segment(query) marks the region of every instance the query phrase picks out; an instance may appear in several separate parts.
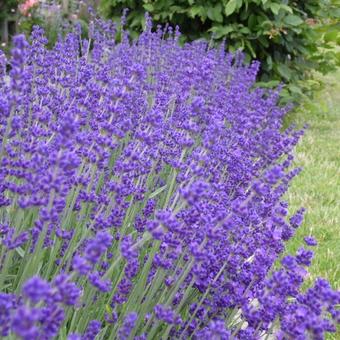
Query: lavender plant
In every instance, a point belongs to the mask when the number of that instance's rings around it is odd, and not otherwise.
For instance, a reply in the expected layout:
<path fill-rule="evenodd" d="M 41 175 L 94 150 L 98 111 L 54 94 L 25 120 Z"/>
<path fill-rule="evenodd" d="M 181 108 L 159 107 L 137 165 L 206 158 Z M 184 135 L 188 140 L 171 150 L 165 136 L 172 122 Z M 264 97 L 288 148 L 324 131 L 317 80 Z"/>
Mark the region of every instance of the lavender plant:
<path fill-rule="evenodd" d="M 277 107 L 278 92 L 252 88 L 259 66 L 257 62 L 244 67 L 242 54 L 226 54 L 224 49 L 209 49 L 204 41 L 178 46 L 179 31 L 168 27 L 152 33 L 150 22 L 138 40 L 131 43 L 125 31 L 119 44 L 115 44 L 115 26 L 98 20 L 91 28 L 89 40 L 81 40 L 79 30 L 60 39 L 52 50 L 45 48 L 47 42 L 41 29 L 35 27 L 30 44 L 22 35 L 15 38 L 8 73 L 4 53 L 0 57 L 0 314 L 0 333 L 2 338 L 43 339 L 270 339 L 322 339 L 325 332 L 333 332 L 340 316 L 336 306 L 340 301 L 340 296 L 324 279 L 318 279 L 313 287 L 305 291 L 301 290 L 313 254 L 309 247 L 317 244 L 311 236 L 306 238 L 307 249 L 302 247 L 295 256 L 283 256 L 285 242 L 292 237 L 303 218 L 303 209 L 288 219 L 287 205 L 282 198 L 290 181 L 300 170 L 291 168 L 292 150 L 303 132 L 291 128 L 281 133 L 281 121 L 288 108 Z M 279 269 L 273 270 L 277 259 L 283 263 Z"/>

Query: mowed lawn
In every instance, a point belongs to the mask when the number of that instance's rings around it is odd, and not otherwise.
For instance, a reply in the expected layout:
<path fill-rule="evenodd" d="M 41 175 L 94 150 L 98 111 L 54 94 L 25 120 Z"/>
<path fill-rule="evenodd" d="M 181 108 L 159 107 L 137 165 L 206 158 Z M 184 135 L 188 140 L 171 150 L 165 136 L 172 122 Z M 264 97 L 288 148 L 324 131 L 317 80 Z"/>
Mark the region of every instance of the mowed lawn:
<path fill-rule="evenodd" d="M 295 165 L 303 168 L 302 172 L 294 179 L 286 197 L 290 205 L 291 213 L 302 206 L 306 208 L 305 220 L 293 240 L 288 243 L 288 252 L 295 252 L 303 243 L 303 237 L 307 235 L 313 235 L 319 243 L 315 249 L 315 257 L 309 271 L 311 281 L 320 276 L 329 280 L 334 289 L 340 290 L 340 69 L 331 75 L 324 78 L 325 82 L 324 88 L 316 93 L 311 102 L 307 102 L 287 117 L 289 122 L 293 122 L 300 126 L 306 123 L 310 125 L 295 151 L 296 158 Z M 330 335 L 328 339 L 340 339 L 340 328 L 336 335 Z"/>
<path fill-rule="evenodd" d="M 340 70 L 323 78 L 324 87 L 316 92 L 313 99 L 305 101 L 287 116 L 286 125 L 293 123 L 300 127 L 308 124 L 309 126 L 295 149 L 295 159 L 294 166 L 302 168 L 302 172 L 293 180 L 285 197 L 289 204 L 290 215 L 303 206 L 306 210 L 304 221 L 294 237 L 287 243 L 287 252 L 294 254 L 298 248 L 305 245 L 303 240 L 304 236 L 313 236 L 318 242 L 318 246 L 313 248 L 315 255 L 309 271 L 310 275 L 305 286 L 311 285 L 317 277 L 322 277 L 328 280 L 334 289 L 340 290 Z M 327 339 L 340 340 L 340 326 L 337 333 L 328 335 Z"/>
<path fill-rule="evenodd" d="M 308 285 L 318 277 L 325 277 L 335 289 L 340 290 L 340 70 L 329 76 L 325 77 L 325 87 L 316 93 L 314 98 L 300 107 L 289 115 L 287 120 L 301 126 L 306 123 L 310 125 L 304 136 L 296 148 L 295 153 L 296 158 L 295 165 L 303 168 L 302 172 L 294 179 L 286 196 L 292 213 L 302 206 L 306 208 L 305 221 L 297 232 L 296 237 L 289 242 L 287 251 L 293 253 L 303 244 L 303 236 L 313 235 L 319 243 L 315 249 L 315 255 L 312 265 L 309 270 L 310 278 Z M 340 327 L 338 327 L 338 333 L 327 336 L 327 339 L 340 339 Z"/>

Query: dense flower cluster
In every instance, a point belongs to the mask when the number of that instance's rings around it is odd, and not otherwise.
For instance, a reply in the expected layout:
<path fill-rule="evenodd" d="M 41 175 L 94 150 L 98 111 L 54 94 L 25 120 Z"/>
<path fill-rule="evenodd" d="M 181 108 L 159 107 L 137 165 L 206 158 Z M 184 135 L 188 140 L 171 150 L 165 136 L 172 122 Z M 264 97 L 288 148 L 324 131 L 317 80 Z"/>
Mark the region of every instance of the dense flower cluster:
<path fill-rule="evenodd" d="M 287 109 L 277 107 L 278 93 L 252 88 L 260 64 L 243 65 L 242 54 L 226 54 L 223 46 L 219 49 L 209 49 L 206 43 L 200 41 L 180 47 L 177 41 L 180 33 L 170 27 L 151 33 L 149 25 L 138 41 L 130 43 L 127 33 L 122 32 L 120 44 L 115 43 L 115 26 L 96 20 L 90 30 L 90 40 L 81 40 L 78 30 L 59 40 L 52 50 L 45 49 L 46 40 L 41 29 L 35 27 L 29 44 L 22 35 L 15 38 L 8 72 L 4 55 L 0 55 L 0 331 L 2 337 L 11 335 L 27 339 L 49 339 L 58 335 L 72 339 L 151 339 L 168 338 L 255 339 L 272 334 L 281 339 L 323 338 L 324 332 L 333 331 L 340 315 L 336 308 L 340 295 L 321 279 L 306 292 L 300 291 L 313 255 L 310 249 L 300 248 L 296 255 L 283 257 L 281 269 L 274 271 L 274 264 L 284 251 L 284 243 L 291 238 L 303 219 L 303 209 L 288 219 L 288 206 L 282 199 L 290 181 L 300 170 L 291 168 L 292 150 L 303 132 L 290 129 L 283 132 L 281 121 Z M 313 237 L 305 237 L 307 246 L 317 245 Z"/>

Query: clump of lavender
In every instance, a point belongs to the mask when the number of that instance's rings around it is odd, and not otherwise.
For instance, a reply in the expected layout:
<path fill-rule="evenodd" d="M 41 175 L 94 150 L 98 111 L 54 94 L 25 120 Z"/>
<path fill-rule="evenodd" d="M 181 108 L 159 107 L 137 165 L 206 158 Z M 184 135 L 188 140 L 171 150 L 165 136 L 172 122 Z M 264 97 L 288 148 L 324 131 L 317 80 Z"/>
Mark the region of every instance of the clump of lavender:
<path fill-rule="evenodd" d="M 146 29 L 138 41 L 130 42 L 127 33 L 123 33 L 121 43 L 115 44 L 116 29 L 110 23 L 95 21 L 91 27 L 89 40 L 81 40 L 78 30 L 59 40 L 51 51 L 45 47 L 47 42 L 41 29 L 35 27 L 30 43 L 22 36 L 15 37 L 11 58 L 0 57 L 0 335 L 27 339 L 50 339 L 55 337 L 74 339 L 165 339 L 170 338 L 255 339 L 272 336 L 282 339 L 322 338 L 325 332 L 333 332 L 340 316 L 335 304 L 340 303 L 340 294 L 332 290 L 328 283 L 320 279 L 306 292 L 300 291 L 313 255 L 310 249 L 301 248 L 295 256 L 282 257 L 282 267 L 274 272 L 273 265 L 284 251 L 285 242 L 293 236 L 303 217 L 303 209 L 287 220 L 287 205 L 282 199 L 290 181 L 300 170 L 291 168 L 292 150 L 303 132 L 289 129 L 282 133 L 282 118 L 288 109 L 277 106 L 278 93 L 253 88 L 259 63 L 244 66 L 242 54 L 226 54 L 223 47 L 210 50 L 205 42 L 199 42 L 178 46 L 179 31 L 168 27 L 151 33 L 149 20 Z M 313 247 L 317 243 L 308 236 L 306 244 Z M 10 63 L 10 71 L 6 73 L 6 63 Z"/>

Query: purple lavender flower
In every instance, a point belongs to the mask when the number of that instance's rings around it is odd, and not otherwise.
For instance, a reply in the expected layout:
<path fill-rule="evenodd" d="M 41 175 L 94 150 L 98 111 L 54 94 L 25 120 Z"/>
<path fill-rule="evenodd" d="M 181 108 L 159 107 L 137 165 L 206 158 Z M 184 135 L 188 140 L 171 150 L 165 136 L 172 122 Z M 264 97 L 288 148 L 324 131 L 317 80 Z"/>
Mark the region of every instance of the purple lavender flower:
<path fill-rule="evenodd" d="M 100 290 L 100 291 L 105 292 L 110 292 L 112 288 L 112 282 L 111 284 L 110 280 L 102 280 L 98 272 L 94 272 L 94 273 L 89 274 L 89 280 L 92 285 Z"/>
<path fill-rule="evenodd" d="M 308 236 L 304 238 L 305 243 L 309 246 L 315 246 L 317 245 L 317 241 L 312 237 L 310 236 Z"/>
<path fill-rule="evenodd" d="M 87 261 L 86 259 L 78 255 L 76 255 L 73 260 L 72 265 L 73 268 L 81 275 L 85 275 L 91 270 L 91 266 Z"/>
<path fill-rule="evenodd" d="M 94 239 L 93 239 L 89 241 L 87 246 L 85 249 L 85 258 L 89 261 L 93 263 L 94 263 L 98 262 L 103 253 L 106 251 L 111 244 L 113 237 L 109 234 L 106 232 L 99 232 Z"/>
<path fill-rule="evenodd" d="M 298 263 L 298 264 L 308 266 L 310 266 L 311 262 L 312 259 L 314 254 L 313 251 L 304 249 L 305 248 L 300 248 L 297 252 L 296 258 Z"/>
<path fill-rule="evenodd" d="M 303 216 L 305 209 L 301 208 L 303 209 L 298 210 L 290 219 L 290 221 L 293 227 L 296 228 L 301 225 L 301 224 L 303 220 Z"/>
<path fill-rule="evenodd" d="M 22 338 L 26 340 L 35 339 L 39 337 L 39 330 L 36 324 L 39 320 L 41 316 L 39 309 L 29 309 L 26 307 L 20 307 L 18 309 L 13 317 L 11 326 L 14 333 Z"/>
<path fill-rule="evenodd" d="M 86 340 L 90 340 L 95 339 L 98 334 L 99 334 L 101 327 L 101 322 L 97 320 L 91 320 L 88 325 L 85 333 L 82 337 L 82 339 Z"/>
<path fill-rule="evenodd" d="M 119 330 L 118 333 L 119 338 L 123 340 L 128 339 L 129 336 L 135 325 L 135 323 L 138 317 L 136 312 L 130 312 L 126 317 L 123 322 L 123 324 Z"/>
<path fill-rule="evenodd" d="M 218 49 L 211 48 L 203 40 L 179 46 L 180 31 L 169 26 L 153 31 L 151 19 L 146 16 L 146 31 L 133 43 L 123 30 L 119 44 L 115 24 L 100 20 L 92 12 L 89 39 L 82 39 L 80 27 L 59 39 L 54 47 L 48 50 L 43 31 L 35 26 L 29 44 L 23 36 L 15 37 L 10 61 L 0 54 L 0 286 L 5 289 L 0 295 L 0 331 L 2 335 L 27 339 L 48 339 L 59 336 L 75 339 L 116 338 L 174 338 L 255 339 L 267 336 L 273 328 L 279 338 L 323 337 L 326 332 L 334 332 L 334 323 L 339 322 L 339 314 L 336 308 L 340 298 L 324 280 L 317 280 L 315 286 L 305 292 L 301 291 L 312 257 L 312 251 L 300 248 L 295 256 L 282 257 L 282 267 L 275 271 L 275 265 L 284 253 L 285 245 L 303 221 L 304 208 L 289 217 L 284 195 L 291 181 L 301 170 L 292 168 L 294 147 L 303 133 L 293 127 L 283 130 L 283 117 L 290 108 L 277 105 L 280 89 L 269 91 L 254 86 L 260 65 L 257 61 L 245 66 L 243 53 L 229 54 L 223 45 Z M 307 246 L 317 245 L 313 238 L 306 237 Z M 33 271 L 41 276 L 29 277 Z"/>
<path fill-rule="evenodd" d="M 68 335 L 67 340 L 82 340 L 82 339 L 81 335 L 73 333 L 73 334 Z"/>
<path fill-rule="evenodd" d="M 11 328 L 11 315 L 16 306 L 16 296 L 12 294 L 10 294 L 0 293 L 0 335 L 3 337 L 7 336 L 10 332 Z"/>
<path fill-rule="evenodd" d="M 54 304 L 49 305 L 40 309 L 40 315 L 39 319 L 40 329 L 40 337 L 48 339 L 57 336 L 65 318 L 64 310 L 60 307 Z"/>
<path fill-rule="evenodd" d="M 23 287 L 23 292 L 26 297 L 30 299 L 33 303 L 37 303 L 40 301 L 46 301 L 48 298 L 51 291 L 51 288 L 49 284 L 44 280 L 39 277 L 35 276 L 33 277 L 27 281 Z"/>
<path fill-rule="evenodd" d="M 14 229 L 10 229 L 13 230 L 13 233 L 9 232 L 8 236 L 4 242 L 4 243 L 7 247 L 10 250 L 18 248 L 22 246 L 28 241 L 29 237 L 29 233 L 27 232 L 23 232 L 19 235 L 15 237 L 12 237 L 14 232 Z"/>
<path fill-rule="evenodd" d="M 227 340 L 231 339 L 231 332 L 226 329 L 225 324 L 222 320 L 215 320 L 217 321 L 212 321 L 210 322 L 208 327 L 197 333 L 196 338 L 198 339 L 203 338 L 208 339 L 216 339 Z"/>
<path fill-rule="evenodd" d="M 60 274 L 54 279 L 53 283 L 57 291 L 57 292 L 53 294 L 53 300 L 56 302 L 60 302 L 64 304 L 65 305 L 73 306 L 77 305 L 77 303 L 80 297 L 81 293 L 81 291 L 77 285 L 73 282 L 69 282 L 69 277 L 65 274 Z"/>
<path fill-rule="evenodd" d="M 180 317 L 181 316 L 176 315 L 176 313 L 170 308 L 159 304 L 154 307 L 154 310 L 156 318 L 163 321 L 168 324 L 174 324 L 176 325 L 181 323 L 182 321 Z"/>

